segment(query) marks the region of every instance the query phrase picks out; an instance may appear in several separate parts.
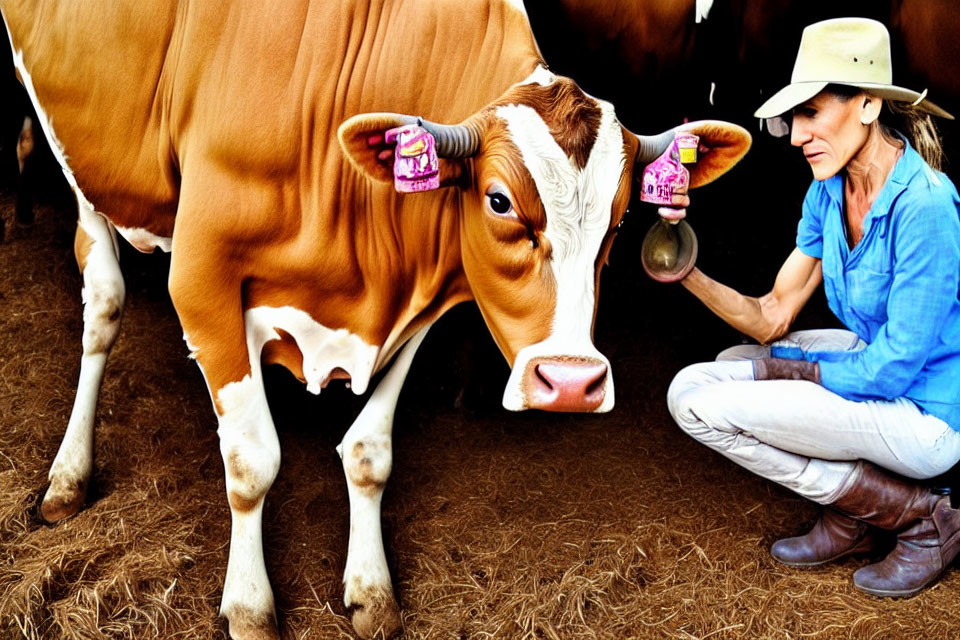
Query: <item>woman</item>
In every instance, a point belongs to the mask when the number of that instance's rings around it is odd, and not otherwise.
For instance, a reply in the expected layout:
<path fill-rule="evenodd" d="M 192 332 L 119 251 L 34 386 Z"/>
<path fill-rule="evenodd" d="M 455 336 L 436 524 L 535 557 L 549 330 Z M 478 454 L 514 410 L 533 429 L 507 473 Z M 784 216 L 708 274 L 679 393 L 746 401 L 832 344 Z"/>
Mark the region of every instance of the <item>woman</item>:
<path fill-rule="evenodd" d="M 848 18 L 815 23 L 804 30 L 791 84 L 769 99 L 755 114 L 762 119 L 787 114 L 792 144 L 802 149 L 815 178 L 804 200 L 796 247 L 779 271 L 772 292 L 758 298 L 746 297 L 693 269 L 682 284 L 729 324 L 759 340 L 761 346 L 738 346 L 721 353 L 716 362 L 693 365 L 677 374 L 667 399 L 671 413 L 684 431 L 737 463 L 826 507 L 821 518 L 808 534 L 775 542 L 770 553 L 789 566 L 816 566 L 850 554 L 880 551 L 878 529 L 897 532 L 897 546 L 880 562 L 857 570 L 853 583 L 862 590 L 880 596 L 910 596 L 937 580 L 960 549 L 960 511 L 951 507 L 949 496 L 935 494 L 921 481 L 943 473 L 960 461 L 960 227 L 957 190 L 939 170 L 938 143 L 927 113 L 953 118 L 918 93 L 891 85 L 889 37 L 883 25 L 870 19 Z M 786 333 L 799 311 L 822 281 L 831 309 L 851 331 L 832 330 Z M 911 141 L 884 124 L 890 108 L 914 124 Z"/>

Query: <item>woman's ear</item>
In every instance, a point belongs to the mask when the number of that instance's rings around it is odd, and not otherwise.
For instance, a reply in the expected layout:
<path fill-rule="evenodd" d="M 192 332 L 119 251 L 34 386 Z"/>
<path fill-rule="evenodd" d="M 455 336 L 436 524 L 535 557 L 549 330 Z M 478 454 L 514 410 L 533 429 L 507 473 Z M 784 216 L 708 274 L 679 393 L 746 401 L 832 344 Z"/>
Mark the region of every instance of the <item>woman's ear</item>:
<path fill-rule="evenodd" d="M 882 105 L 882 99 L 865 93 L 860 99 L 860 119 L 861 123 L 868 126 L 875 122 L 879 116 Z"/>

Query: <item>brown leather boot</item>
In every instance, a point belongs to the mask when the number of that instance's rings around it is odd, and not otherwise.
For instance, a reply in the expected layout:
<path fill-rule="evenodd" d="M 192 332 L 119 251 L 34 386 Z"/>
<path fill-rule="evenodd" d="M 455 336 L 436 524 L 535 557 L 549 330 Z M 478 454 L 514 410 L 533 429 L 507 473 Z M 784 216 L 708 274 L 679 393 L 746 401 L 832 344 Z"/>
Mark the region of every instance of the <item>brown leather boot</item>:
<path fill-rule="evenodd" d="M 866 554 L 877 550 L 881 541 L 875 529 L 865 523 L 846 516 L 829 507 L 825 507 L 821 517 L 806 535 L 777 540 L 772 546 L 770 552 L 775 559 L 783 564 L 793 567 L 809 567 L 825 564 L 853 554 Z"/>
<path fill-rule="evenodd" d="M 906 597 L 916 594 L 934 582 L 943 574 L 960 550 L 960 510 L 951 508 L 949 496 L 939 496 L 932 512 L 898 535 L 896 548 L 881 562 L 864 567 L 855 572 L 853 577 L 855 586 L 863 591 L 882 597 Z"/>
<path fill-rule="evenodd" d="M 846 482 L 841 494 L 830 506 L 850 517 L 889 531 L 900 531 L 912 525 L 921 518 L 930 516 L 937 502 L 941 496 L 933 494 L 928 488 L 890 473 L 868 462 L 860 460 Z"/>
<path fill-rule="evenodd" d="M 854 576 L 855 587 L 878 596 L 906 596 L 913 595 L 932 583 L 942 574 L 960 550 L 960 510 L 951 508 L 949 496 L 934 494 L 927 488 L 884 471 L 870 463 L 861 461 L 846 482 L 846 488 L 831 506 L 851 517 L 887 530 L 899 532 L 896 548 L 881 562 L 858 570 Z"/>

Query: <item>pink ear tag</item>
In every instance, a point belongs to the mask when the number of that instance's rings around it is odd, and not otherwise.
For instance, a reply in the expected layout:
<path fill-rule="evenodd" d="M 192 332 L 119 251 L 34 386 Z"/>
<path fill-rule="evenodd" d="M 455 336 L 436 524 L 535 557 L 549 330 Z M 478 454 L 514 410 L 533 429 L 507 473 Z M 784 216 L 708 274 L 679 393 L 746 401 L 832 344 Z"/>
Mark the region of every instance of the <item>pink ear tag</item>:
<path fill-rule="evenodd" d="M 698 135 L 679 131 L 664 153 L 645 168 L 642 178 L 642 186 L 641 201 L 662 205 L 671 205 L 674 194 L 686 194 L 690 181 L 690 172 L 683 165 L 697 162 Z"/>
<path fill-rule="evenodd" d="M 419 125 L 413 124 L 390 129 L 385 132 L 385 142 L 390 143 L 396 142 L 394 169 L 394 182 L 396 191 L 403 193 L 420 192 L 439 188 L 439 164 L 433 135 Z"/>

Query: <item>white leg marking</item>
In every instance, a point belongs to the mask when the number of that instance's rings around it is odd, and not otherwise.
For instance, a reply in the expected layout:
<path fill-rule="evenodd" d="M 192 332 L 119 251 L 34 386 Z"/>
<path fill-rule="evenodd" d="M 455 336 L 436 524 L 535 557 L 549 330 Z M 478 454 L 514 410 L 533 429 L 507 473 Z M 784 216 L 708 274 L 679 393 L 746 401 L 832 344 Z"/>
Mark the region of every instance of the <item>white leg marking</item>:
<path fill-rule="evenodd" d="M 275 628 L 274 599 L 267 575 L 262 548 L 262 516 L 263 500 L 279 469 L 280 461 L 280 447 L 263 388 L 258 359 L 251 362 L 254 374 L 224 386 L 217 394 L 223 411 L 219 419 L 220 448 L 225 467 L 226 489 L 231 511 L 231 535 L 229 557 L 220 610 L 230 621 L 231 635 L 235 638 L 259 632 L 268 632 Z"/>
<path fill-rule="evenodd" d="M 98 396 L 108 354 L 118 335 L 125 296 L 125 286 L 119 266 L 115 233 L 111 224 L 94 210 L 76 189 L 79 211 L 79 225 L 92 241 L 85 261 L 82 296 L 84 304 L 83 354 L 75 401 L 63 440 L 48 475 L 50 482 L 42 507 L 43 517 L 49 521 L 56 521 L 77 511 L 85 495 L 93 464 L 93 433 Z"/>
<path fill-rule="evenodd" d="M 93 427 L 97 398 L 108 353 L 116 338 L 125 295 L 124 283 L 119 267 L 115 231 L 112 225 L 97 212 L 79 188 L 62 146 L 56 136 L 50 119 L 40 103 L 21 51 L 15 48 L 5 17 L 4 26 L 12 48 L 13 60 L 32 103 L 47 141 L 77 199 L 80 226 L 93 239 L 83 276 L 84 328 L 80 378 L 74 406 L 63 441 L 49 473 L 51 485 L 47 492 L 42 509 L 45 519 L 55 520 L 75 512 L 83 498 L 92 467 Z"/>
<path fill-rule="evenodd" d="M 609 361 L 592 344 L 591 331 L 595 301 L 595 262 L 603 239 L 610 226 L 613 202 L 625 164 L 621 127 L 610 104 L 597 99 L 602 114 L 597 136 L 586 165 L 579 171 L 552 137 L 546 124 L 532 108 L 523 104 L 498 107 L 497 114 L 506 121 L 511 137 L 520 150 L 523 161 L 534 180 L 547 214 L 546 234 L 553 248 L 551 264 L 557 286 L 556 309 L 550 336 L 546 340 L 524 348 L 517 355 L 503 398 L 504 407 L 511 410 L 526 409 L 522 381 L 527 362 L 538 356 L 581 356 L 599 359 L 610 369 Z M 607 374 L 604 399 L 597 412 L 609 411 L 614 405 L 613 375 Z"/>
<path fill-rule="evenodd" d="M 364 608 L 354 617 L 354 626 L 363 637 L 370 637 L 381 624 L 386 632 L 399 625 L 398 611 L 394 598 L 382 540 L 380 507 L 384 487 L 392 467 L 392 427 L 397 401 L 414 356 L 430 327 L 419 331 L 402 349 L 392 367 L 379 384 L 359 416 L 345 435 L 337 450 L 343 461 L 350 502 L 350 533 L 347 560 L 344 575 L 345 592 L 344 601 L 347 607 L 358 605 Z"/>
<path fill-rule="evenodd" d="M 274 599 L 267 575 L 262 548 L 262 518 L 263 500 L 279 470 L 280 447 L 263 388 L 260 361 L 263 344 L 280 337 L 278 329 L 292 335 L 303 355 L 303 369 L 309 391 L 318 393 L 337 367 L 350 374 L 355 393 L 363 393 L 367 387 L 379 349 L 345 330 L 333 330 L 319 324 L 303 311 L 290 307 L 257 307 L 246 311 L 244 318 L 248 353 L 252 373 L 241 380 L 224 386 L 217 395 L 222 411 L 218 433 L 226 475 L 226 486 L 232 519 L 230 554 L 221 605 L 221 613 L 229 618 L 232 637 L 258 637 L 275 633 Z M 185 335 L 192 352 L 197 350 Z"/>

